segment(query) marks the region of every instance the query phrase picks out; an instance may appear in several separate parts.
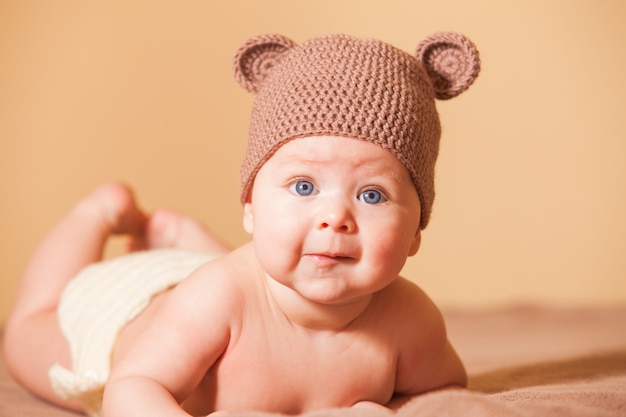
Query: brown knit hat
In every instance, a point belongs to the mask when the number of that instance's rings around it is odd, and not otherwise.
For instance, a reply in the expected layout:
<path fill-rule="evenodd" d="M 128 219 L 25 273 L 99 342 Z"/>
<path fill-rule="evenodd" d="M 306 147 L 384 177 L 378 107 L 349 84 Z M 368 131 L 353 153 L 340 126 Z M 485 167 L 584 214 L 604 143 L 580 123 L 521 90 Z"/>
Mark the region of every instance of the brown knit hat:
<path fill-rule="evenodd" d="M 310 136 L 334 135 L 369 141 L 389 150 L 405 165 L 418 192 L 421 204 L 421 229 L 427 227 L 434 198 L 434 169 L 439 147 L 440 124 L 434 98 L 449 99 L 465 91 L 478 75 L 480 64 L 477 49 L 465 36 L 454 33 L 438 33 L 422 41 L 413 56 L 377 40 L 338 35 L 314 38 L 299 45 L 279 34 L 253 37 L 240 47 L 234 58 L 234 75 L 241 86 L 257 95 L 252 112 L 247 153 L 241 168 L 241 202 L 247 203 L 256 173 L 279 147 L 291 139 Z"/>

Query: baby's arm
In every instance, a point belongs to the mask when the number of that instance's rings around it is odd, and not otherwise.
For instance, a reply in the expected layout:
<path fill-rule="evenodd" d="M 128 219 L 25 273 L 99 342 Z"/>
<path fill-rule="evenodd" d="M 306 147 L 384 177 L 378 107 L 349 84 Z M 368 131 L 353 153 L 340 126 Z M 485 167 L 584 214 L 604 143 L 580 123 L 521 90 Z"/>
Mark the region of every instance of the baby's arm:
<path fill-rule="evenodd" d="M 201 268 L 184 281 L 167 296 L 151 323 L 120 362 L 115 365 L 105 389 L 103 404 L 103 415 L 112 417 L 127 416 L 189 416 L 179 405 L 201 381 L 209 369 L 224 351 L 229 343 L 234 295 L 228 280 L 220 279 L 214 271 L 208 272 L 206 266 Z M 210 278 L 206 278 L 206 273 L 211 273 Z"/>
<path fill-rule="evenodd" d="M 459 357 L 448 340 L 444 321 L 441 313 L 437 307 L 423 291 L 410 283 L 406 283 L 404 295 L 409 297 L 405 302 L 407 306 L 402 313 L 406 316 L 407 327 L 401 332 L 400 341 L 400 349 L 396 379 L 396 393 L 400 395 L 413 395 L 445 387 L 465 387 L 467 383 L 467 377 L 465 369 Z"/>

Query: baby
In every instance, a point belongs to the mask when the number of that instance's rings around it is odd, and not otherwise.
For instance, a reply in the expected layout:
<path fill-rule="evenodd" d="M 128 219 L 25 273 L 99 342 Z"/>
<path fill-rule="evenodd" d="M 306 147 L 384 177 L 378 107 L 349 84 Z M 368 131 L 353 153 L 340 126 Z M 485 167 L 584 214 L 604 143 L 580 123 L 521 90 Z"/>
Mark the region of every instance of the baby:
<path fill-rule="evenodd" d="M 464 367 L 448 340 L 440 311 L 419 287 L 398 275 L 407 259 L 419 250 L 422 230 L 428 225 L 434 195 L 433 176 L 441 132 L 434 98 L 452 98 L 467 89 L 479 72 L 478 54 L 472 43 L 460 34 L 440 33 L 423 40 L 414 57 L 382 42 L 337 35 L 311 39 L 300 46 L 279 35 L 255 37 L 241 47 L 235 57 L 235 75 L 242 87 L 257 94 L 252 113 L 247 153 L 242 168 L 243 225 L 253 240 L 232 251 L 188 217 L 166 210 L 144 215 L 129 188 L 120 184 L 105 184 L 80 201 L 40 244 L 26 268 L 6 330 L 5 352 L 12 375 L 30 391 L 51 402 L 95 416 L 184 416 L 250 410 L 295 414 L 323 408 L 361 406 L 394 408 L 398 399 L 436 389 L 467 384 Z M 130 235 L 132 253 L 102 262 L 103 246 L 112 234 Z"/>

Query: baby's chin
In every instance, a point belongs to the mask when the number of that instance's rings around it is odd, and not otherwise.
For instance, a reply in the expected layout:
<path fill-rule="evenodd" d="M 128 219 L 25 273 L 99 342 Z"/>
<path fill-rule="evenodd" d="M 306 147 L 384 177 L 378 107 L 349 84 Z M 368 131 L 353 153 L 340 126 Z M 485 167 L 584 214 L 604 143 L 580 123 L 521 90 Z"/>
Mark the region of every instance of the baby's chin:
<path fill-rule="evenodd" d="M 372 297 L 372 293 L 357 291 L 343 285 L 333 285 L 333 283 L 326 282 L 322 284 L 316 283 L 318 285 L 311 285 L 306 288 L 299 287 L 295 289 L 301 297 L 312 303 L 317 304 L 323 307 L 346 307 L 358 305 L 365 303 L 369 303 Z"/>

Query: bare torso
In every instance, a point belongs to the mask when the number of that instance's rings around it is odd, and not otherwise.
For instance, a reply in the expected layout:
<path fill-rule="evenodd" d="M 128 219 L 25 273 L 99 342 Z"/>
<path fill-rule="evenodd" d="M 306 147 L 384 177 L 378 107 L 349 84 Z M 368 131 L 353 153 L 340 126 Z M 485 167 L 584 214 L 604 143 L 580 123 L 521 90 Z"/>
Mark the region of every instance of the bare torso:
<path fill-rule="evenodd" d="M 214 410 L 261 410 L 294 413 L 329 407 L 348 406 L 364 400 L 385 404 L 390 400 L 394 392 L 397 351 L 388 320 L 380 318 L 392 312 L 368 311 L 346 329 L 331 332 L 309 331 L 293 324 L 270 304 L 263 289 L 258 288 L 247 295 L 247 308 L 242 309 L 241 327 L 233 332 L 233 337 L 219 359 L 208 371 L 202 381 L 184 401 L 183 407 L 192 414 L 206 414 Z M 138 335 L 148 326 L 172 290 L 168 290 L 154 298 L 148 307 L 122 330 L 114 352 L 113 367 L 122 359 Z"/>
<path fill-rule="evenodd" d="M 317 409 L 352 405 L 364 399 L 384 404 L 390 400 L 394 385 L 394 360 L 387 346 L 370 342 L 368 338 L 342 335 L 323 336 L 317 338 L 304 334 L 284 336 L 272 329 L 257 328 L 243 333 L 209 372 L 194 393 L 185 401 L 185 408 L 189 411 L 204 413 L 212 409 L 233 410 L 263 410 L 295 414 Z"/>

